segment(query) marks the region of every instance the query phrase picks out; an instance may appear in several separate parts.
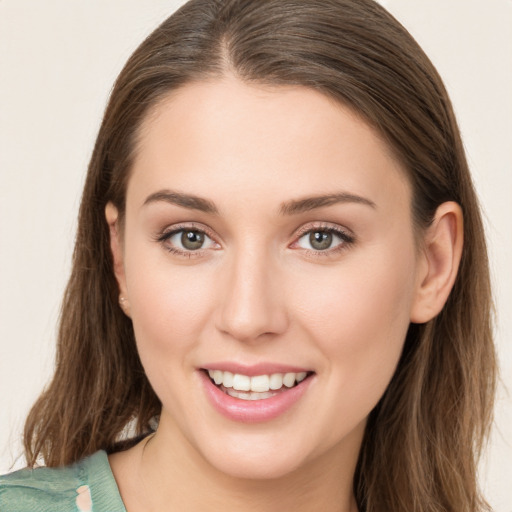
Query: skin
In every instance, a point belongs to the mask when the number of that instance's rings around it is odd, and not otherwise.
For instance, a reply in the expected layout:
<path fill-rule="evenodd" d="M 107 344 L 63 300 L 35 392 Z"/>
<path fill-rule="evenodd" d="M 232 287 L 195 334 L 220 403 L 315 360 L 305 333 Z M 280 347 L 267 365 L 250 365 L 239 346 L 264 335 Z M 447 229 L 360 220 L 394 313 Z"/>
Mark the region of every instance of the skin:
<path fill-rule="evenodd" d="M 410 322 L 426 322 L 440 311 L 454 282 L 462 246 L 462 215 L 456 203 L 444 203 L 417 246 L 411 215 L 411 189 L 405 172 L 377 133 L 354 113 L 317 92 L 301 87 L 268 87 L 247 85 L 230 76 L 217 81 L 188 84 L 158 104 L 142 126 L 137 154 L 128 185 L 124 226 L 121 232 L 117 210 L 110 203 L 106 210 L 116 271 L 125 313 L 132 318 L 140 356 L 149 379 L 164 407 L 156 435 L 127 451 L 110 456 L 110 463 L 128 510 L 244 510 L 357 511 L 352 491 L 353 476 L 368 414 L 383 394 L 396 368 Z M 315 371 L 307 391 L 291 409 L 271 421 L 245 425 L 222 416 L 208 403 L 197 370 L 215 361 L 234 361 L 245 364 L 268 362 L 290 364 Z M 179 247 L 180 236 L 162 241 L 162 233 L 184 228 L 204 230 L 208 236 L 202 250 L 179 254 L 168 251 Z M 170 190 L 203 198 L 219 210 L 214 214 L 147 197 Z M 281 211 L 294 200 L 341 193 L 345 199 L 304 211 Z M 328 250 L 313 250 L 308 233 L 328 229 L 342 230 L 351 241 L 337 234 Z"/>

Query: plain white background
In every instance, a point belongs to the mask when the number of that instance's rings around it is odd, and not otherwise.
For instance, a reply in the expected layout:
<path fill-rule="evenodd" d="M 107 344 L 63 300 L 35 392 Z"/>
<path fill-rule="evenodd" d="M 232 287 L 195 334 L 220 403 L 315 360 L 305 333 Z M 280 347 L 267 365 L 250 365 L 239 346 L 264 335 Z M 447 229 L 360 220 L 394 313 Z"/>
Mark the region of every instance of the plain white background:
<path fill-rule="evenodd" d="M 76 217 L 83 179 L 103 110 L 114 79 L 130 54 L 148 33 L 183 2 L 172 0 L 0 0 L 0 473 L 22 464 L 20 438 L 25 415 L 51 374 L 53 366 L 55 331 L 61 297 L 70 267 Z M 481 469 L 481 479 L 491 503 L 498 512 L 512 512 L 512 295 L 512 0 L 382 0 L 383 4 L 405 25 L 429 55 L 445 80 L 457 113 L 487 225 L 497 312 L 496 336 L 503 382 L 499 391 L 494 432 Z"/>

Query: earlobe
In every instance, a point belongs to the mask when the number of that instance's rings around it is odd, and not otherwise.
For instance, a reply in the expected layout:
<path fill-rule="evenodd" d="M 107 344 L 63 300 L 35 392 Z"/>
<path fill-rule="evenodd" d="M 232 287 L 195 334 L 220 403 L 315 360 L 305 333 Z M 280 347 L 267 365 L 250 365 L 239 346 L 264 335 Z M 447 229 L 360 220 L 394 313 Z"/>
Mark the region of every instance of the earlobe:
<path fill-rule="evenodd" d="M 435 317 L 442 309 L 447 300 L 455 281 L 461 259 L 463 244 L 463 217 L 461 207 L 456 202 L 446 202 L 439 206 L 436 212 L 434 220 L 425 234 L 421 256 L 422 260 L 419 264 L 421 271 L 418 276 L 418 281 L 415 295 L 411 311 L 411 323 L 424 323 Z"/>
<path fill-rule="evenodd" d="M 110 202 L 105 206 L 105 216 L 109 227 L 110 239 L 110 245 L 113 261 L 113 266 L 116 279 L 118 283 L 120 295 L 119 302 L 121 308 L 127 316 L 130 316 L 130 312 L 124 268 L 123 249 L 121 235 L 119 227 L 119 213 L 117 208 Z"/>

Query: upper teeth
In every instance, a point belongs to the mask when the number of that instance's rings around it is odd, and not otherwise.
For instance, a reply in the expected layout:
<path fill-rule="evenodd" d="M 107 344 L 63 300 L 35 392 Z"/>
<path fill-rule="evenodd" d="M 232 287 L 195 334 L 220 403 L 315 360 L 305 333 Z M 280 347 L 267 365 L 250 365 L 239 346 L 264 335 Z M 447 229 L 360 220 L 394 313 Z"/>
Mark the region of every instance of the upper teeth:
<path fill-rule="evenodd" d="M 251 377 L 241 374 L 234 374 L 228 371 L 214 370 L 208 370 L 209 375 L 214 381 L 216 385 L 222 385 L 227 388 L 232 388 L 236 390 L 243 391 L 266 392 L 270 390 L 279 390 L 283 385 L 289 388 L 294 386 L 296 381 L 298 383 L 306 378 L 307 372 L 291 373 L 278 373 L 267 375 L 260 375 Z"/>

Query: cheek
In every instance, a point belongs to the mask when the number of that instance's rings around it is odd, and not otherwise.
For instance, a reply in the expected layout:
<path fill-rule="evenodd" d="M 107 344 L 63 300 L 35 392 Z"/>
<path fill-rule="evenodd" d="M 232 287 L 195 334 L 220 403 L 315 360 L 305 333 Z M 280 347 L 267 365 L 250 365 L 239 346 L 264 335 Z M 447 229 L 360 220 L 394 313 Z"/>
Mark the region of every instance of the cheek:
<path fill-rule="evenodd" d="M 300 303 L 302 323 L 302 330 L 307 332 L 323 355 L 318 375 L 318 383 L 324 391 L 318 404 L 318 423 L 327 444 L 335 442 L 364 421 L 383 395 L 394 373 L 401 354 L 409 323 L 409 316 L 414 278 L 413 269 L 404 261 L 395 266 L 382 261 L 362 272 L 348 268 L 322 280 L 320 276 L 309 275 L 304 289 L 315 290 L 308 294 L 302 294 Z"/>
<path fill-rule="evenodd" d="M 186 402 L 182 401 L 184 389 L 190 385 L 187 378 L 200 350 L 200 342 L 211 318 L 212 287 L 203 275 L 192 267 L 171 266 L 167 261 L 162 262 L 154 261 L 153 264 L 146 264 L 139 266 L 139 271 L 132 274 L 128 282 L 134 332 L 140 359 L 146 374 L 153 388 L 165 407 L 173 412 L 173 417 L 180 417 L 180 411 L 187 411 Z"/>
<path fill-rule="evenodd" d="M 352 392 L 370 393 L 380 396 L 389 382 L 399 359 L 409 324 L 410 311 L 414 289 L 414 254 L 411 248 L 402 257 L 390 252 L 376 251 L 377 256 L 353 264 L 349 262 L 327 273 L 309 273 L 301 282 L 301 287 L 307 294 L 296 291 L 296 297 L 300 297 L 297 307 L 301 312 L 302 325 L 323 353 L 328 365 L 327 371 L 344 387 L 349 385 Z"/>
<path fill-rule="evenodd" d="M 130 299 L 131 313 L 135 334 L 141 357 L 145 357 L 144 351 L 152 351 L 156 357 L 171 353 L 173 358 L 164 360 L 169 361 L 181 358 L 184 350 L 193 347 L 199 338 L 199 334 L 205 327 L 211 315 L 212 299 L 212 273 L 194 266 L 179 266 L 170 264 L 168 256 L 163 250 L 158 255 L 158 251 L 138 249 L 131 252 L 131 258 L 126 263 L 127 286 Z"/>

